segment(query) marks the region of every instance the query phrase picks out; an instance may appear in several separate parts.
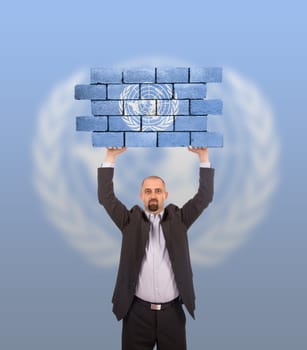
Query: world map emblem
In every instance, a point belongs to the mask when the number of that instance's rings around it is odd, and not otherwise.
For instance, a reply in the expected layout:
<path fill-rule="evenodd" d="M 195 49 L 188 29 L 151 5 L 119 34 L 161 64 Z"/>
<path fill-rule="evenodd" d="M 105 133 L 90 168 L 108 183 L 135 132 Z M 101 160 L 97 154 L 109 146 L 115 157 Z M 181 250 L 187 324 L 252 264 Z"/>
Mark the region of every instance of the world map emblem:
<path fill-rule="evenodd" d="M 173 99 L 170 98 L 174 95 L 173 94 L 171 85 L 165 84 L 161 85 L 155 84 L 143 84 L 139 92 L 139 85 L 129 85 L 124 88 L 120 96 L 120 100 L 124 100 L 123 104 L 119 103 L 120 112 L 123 116 L 122 118 L 125 122 L 132 130 L 155 131 L 161 131 L 166 129 L 173 124 L 174 119 L 178 112 L 178 101 L 175 93 Z M 140 125 L 140 115 L 142 115 L 142 125 Z M 138 98 L 141 93 L 142 98 L 140 101 Z"/>

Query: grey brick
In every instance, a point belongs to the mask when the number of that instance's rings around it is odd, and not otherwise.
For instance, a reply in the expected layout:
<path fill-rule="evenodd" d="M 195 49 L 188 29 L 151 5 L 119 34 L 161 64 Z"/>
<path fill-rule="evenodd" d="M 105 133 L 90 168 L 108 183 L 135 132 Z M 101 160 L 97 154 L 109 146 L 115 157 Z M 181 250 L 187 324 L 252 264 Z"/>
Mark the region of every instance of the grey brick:
<path fill-rule="evenodd" d="M 159 68 L 158 66 L 157 71 L 157 83 L 188 83 L 189 72 L 189 68 L 185 67 L 179 67 L 171 68 L 173 67 L 167 68 Z"/>
<path fill-rule="evenodd" d="M 137 116 L 135 116 L 130 120 L 130 124 L 133 125 L 133 129 L 129 126 L 127 122 L 125 122 L 124 117 L 120 116 L 110 116 L 109 119 L 109 130 L 112 131 L 133 131 L 131 130 L 140 131 L 141 129 L 141 121 L 140 123 L 141 117 Z"/>
<path fill-rule="evenodd" d="M 190 133 L 188 132 L 158 132 L 158 147 L 180 147 L 189 146 L 190 142 Z"/>
<path fill-rule="evenodd" d="M 129 101 L 123 100 L 124 106 L 124 115 L 156 115 L 156 101 L 154 100 L 143 100 Z"/>
<path fill-rule="evenodd" d="M 91 84 L 106 83 L 122 83 L 122 70 L 118 68 L 93 68 L 92 67 L 90 77 L 91 75 Z"/>
<path fill-rule="evenodd" d="M 187 100 L 177 100 L 173 99 L 171 100 L 158 100 L 157 103 L 157 115 L 188 115 L 189 113 L 189 101 Z"/>
<path fill-rule="evenodd" d="M 139 89 L 139 84 L 110 84 L 107 86 L 108 92 L 108 99 L 115 100 L 123 99 L 127 100 L 128 99 L 138 99 L 140 98 Z"/>
<path fill-rule="evenodd" d="M 212 67 L 208 68 L 204 67 L 191 67 L 190 70 L 190 81 L 191 83 L 196 82 L 221 82 L 222 80 L 222 68 L 218 67 Z"/>
<path fill-rule="evenodd" d="M 75 88 L 75 99 L 78 100 L 84 100 L 82 99 L 89 100 L 105 100 L 106 98 L 106 85 L 76 85 Z"/>
<path fill-rule="evenodd" d="M 174 131 L 174 117 L 172 116 L 160 116 L 157 120 L 156 118 L 155 120 L 156 116 L 143 116 L 141 117 L 142 121 L 142 131 L 162 130 L 165 131 Z M 154 118 L 153 120 L 151 119 Z"/>
<path fill-rule="evenodd" d="M 95 147 L 123 147 L 124 145 L 124 133 L 122 132 L 93 132 L 92 135 L 92 145 Z"/>
<path fill-rule="evenodd" d="M 93 115 L 121 115 L 122 109 L 120 108 L 120 104 L 122 107 L 123 101 L 119 101 L 113 100 L 115 101 L 93 101 L 91 102 L 92 112 Z"/>
<path fill-rule="evenodd" d="M 108 126 L 108 119 L 107 117 L 79 116 L 80 117 L 76 117 L 76 130 L 79 131 L 106 131 Z"/>
<path fill-rule="evenodd" d="M 141 99 L 152 99 L 167 100 L 172 98 L 173 94 L 172 84 L 141 84 Z"/>
<path fill-rule="evenodd" d="M 128 147 L 156 147 L 157 145 L 157 133 L 155 132 L 126 132 L 125 137 L 125 145 Z"/>
<path fill-rule="evenodd" d="M 155 69 L 153 68 L 144 68 L 142 69 L 128 69 L 124 70 L 123 75 L 123 82 L 126 83 L 155 83 Z"/>
<path fill-rule="evenodd" d="M 223 135 L 217 132 L 191 132 L 191 146 L 200 147 L 223 147 Z"/>
<path fill-rule="evenodd" d="M 218 114 L 222 114 L 223 104 L 222 106 L 222 101 L 218 99 L 213 99 L 211 100 L 191 100 L 190 103 L 191 114 L 194 115 Z"/>
<path fill-rule="evenodd" d="M 196 84 L 174 84 L 174 89 L 175 97 L 178 99 L 202 99 L 206 97 L 206 94 L 207 88 L 206 84 L 198 83 L 199 84 L 194 83 Z"/>
<path fill-rule="evenodd" d="M 175 121 L 175 131 L 206 131 L 207 129 L 207 117 L 205 116 L 176 116 Z"/>

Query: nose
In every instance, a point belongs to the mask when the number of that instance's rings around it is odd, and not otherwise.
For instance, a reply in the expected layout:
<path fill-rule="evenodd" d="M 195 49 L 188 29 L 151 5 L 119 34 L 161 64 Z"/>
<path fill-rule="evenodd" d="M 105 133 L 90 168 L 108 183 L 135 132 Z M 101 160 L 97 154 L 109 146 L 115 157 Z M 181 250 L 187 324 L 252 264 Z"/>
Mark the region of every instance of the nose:
<path fill-rule="evenodd" d="M 155 192 L 154 191 L 151 195 L 151 198 L 149 199 L 156 199 L 157 197 Z"/>

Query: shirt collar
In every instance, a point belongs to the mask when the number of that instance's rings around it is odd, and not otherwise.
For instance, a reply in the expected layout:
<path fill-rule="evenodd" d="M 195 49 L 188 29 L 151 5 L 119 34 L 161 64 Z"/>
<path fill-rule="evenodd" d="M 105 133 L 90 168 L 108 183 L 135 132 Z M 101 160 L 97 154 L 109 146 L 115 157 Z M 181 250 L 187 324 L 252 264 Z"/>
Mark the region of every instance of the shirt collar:
<path fill-rule="evenodd" d="M 145 210 L 145 213 L 148 219 L 150 219 L 150 215 L 158 215 L 160 218 L 161 220 L 164 214 L 164 209 L 158 214 L 154 214 Z"/>

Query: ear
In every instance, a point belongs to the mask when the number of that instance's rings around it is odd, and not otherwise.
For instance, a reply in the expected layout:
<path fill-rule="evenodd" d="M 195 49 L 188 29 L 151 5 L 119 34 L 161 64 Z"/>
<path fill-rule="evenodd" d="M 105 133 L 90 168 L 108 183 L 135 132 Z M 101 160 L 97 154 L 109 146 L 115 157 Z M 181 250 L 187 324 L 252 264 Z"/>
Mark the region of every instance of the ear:
<path fill-rule="evenodd" d="M 139 194 L 141 200 L 143 201 L 143 194 L 141 190 Z"/>
<path fill-rule="evenodd" d="M 168 197 L 168 192 L 165 192 L 165 199 L 169 198 Z"/>

